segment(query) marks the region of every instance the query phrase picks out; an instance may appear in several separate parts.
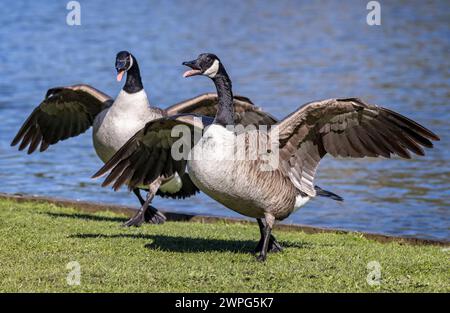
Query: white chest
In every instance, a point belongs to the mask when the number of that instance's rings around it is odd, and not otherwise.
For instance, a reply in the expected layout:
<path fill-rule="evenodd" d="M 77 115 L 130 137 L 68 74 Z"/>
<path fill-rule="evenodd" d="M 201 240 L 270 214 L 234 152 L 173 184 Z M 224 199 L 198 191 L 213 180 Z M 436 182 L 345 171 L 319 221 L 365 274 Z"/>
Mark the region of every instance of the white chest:
<path fill-rule="evenodd" d="M 115 152 L 125 144 L 127 140 L 143 127 L 146 123 L 152 119 L 160 117 L 160 114 L 153 113 L 150 108 L 146 93 L 142 90 L 136 93 L 129 94 L 122 89 L 111 107 L 101 112 L 95 119 L 93 127 L 93 139 L 95 150 L 104 163 L 109 160 Z"/>
<path fill-rule="evenodd" d="M 235 137 L 235 133 L 217 124 L 211 124 L 204 132 L 203 136 L 191 151 L 190 160 L 197 162 L 211 161 L 216 162 L 225 161 L 234 159 Z"/>
<path fill-rule="evenodd" d="M 235 133 L 217 125 L 211 125 L 204 134 L 202 138 L 192 150 L 188 164 L 189 175 L 196 186 L 209 196 L 231 209 L 246 216 L 257 217 L 263 217 L 262 206 L 258 206 L 259 201 L 255 192 L 255 186 L 246 175 L 250 163 L 240 160 L 236 149 L 240 142 Z"/>
<path fill-rule="evenodd" d="M 229 189 L 234 187 L 233 179 L 234 151 L 235 136 L 233 132 L 226 130 L 223 126 L 212 124 L 205 132 L 203 136 L 191 151 L 188 163 L 188 168 L 189 174 L 196 185 L 206 193 L 211 195 L 217 193 L 228 193 L 232 191 Z"/>

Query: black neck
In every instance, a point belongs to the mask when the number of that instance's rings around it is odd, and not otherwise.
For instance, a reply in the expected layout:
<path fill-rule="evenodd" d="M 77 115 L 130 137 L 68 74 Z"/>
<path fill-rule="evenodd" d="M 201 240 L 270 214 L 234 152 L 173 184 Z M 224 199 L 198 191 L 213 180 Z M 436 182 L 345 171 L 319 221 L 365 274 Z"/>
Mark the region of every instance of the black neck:
<path fill-rule="evenodd" d="M 223 126 L 230 125 L 234 125 L 234 110 L 232 88 L 232 84 L 230 79 L 222 65 L 220 64 L 221 69 L 219 71 L 216 76 L 212 79 L 216 87 L 218 96 L 218 109 L 215 118 L 214 123 L 219 124 Z"/>
<path fill-rule="evenodd" d="M 131 67 L 127 72 L 127 76 L 125 86 L 124 84 L 123 90 L 127 92 L 128 93 L 135 93 L 141 91 L 143 88 L 139 67 L 137 62 L 135 58 L 133 56 L 133 63 Z"/>

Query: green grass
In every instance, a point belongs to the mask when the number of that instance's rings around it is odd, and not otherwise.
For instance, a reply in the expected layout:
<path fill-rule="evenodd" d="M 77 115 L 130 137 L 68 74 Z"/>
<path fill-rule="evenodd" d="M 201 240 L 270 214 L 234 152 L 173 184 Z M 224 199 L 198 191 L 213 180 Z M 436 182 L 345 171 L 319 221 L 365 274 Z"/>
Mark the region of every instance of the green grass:
<path fill-rule="evenodd" d="M 85 213 L 69 208 L 62 208 L 47 204 L 27 203 L 0 200 L 0 291 L 5 292 L 232 292 L 404 292 L 449 292 L 449 253 L 436 246 L 417 246 L 395 243 L 380 243 L 368 240 L 357 234 L 341 234 L 325 233 L 312 235 L 299 232 L 275 231 L 275 235 L 286 248 L 282 253 L 270 254 L 266 264 L 258 263 L 250 252 L 254 247 L 258 238 L 258 228 L 252 225 L 219 223 L 209 224 L 177 222 L 168 222 L 163 225 L 145 225 L 140 228 L 124 228 L 119 225 L 126 217 L 109 212 L 95 213 Z M 72 261 L 78 261 L 81 267 L 81 284 L 72 286 L 67 284 L 66 278 L 69 271 L 65 266 Z M 381 266 L 381 280 L 379 286 L 370 286 L 365 279 L 370 271 L 367 267 L 369 261 L 378 261 Z"/>

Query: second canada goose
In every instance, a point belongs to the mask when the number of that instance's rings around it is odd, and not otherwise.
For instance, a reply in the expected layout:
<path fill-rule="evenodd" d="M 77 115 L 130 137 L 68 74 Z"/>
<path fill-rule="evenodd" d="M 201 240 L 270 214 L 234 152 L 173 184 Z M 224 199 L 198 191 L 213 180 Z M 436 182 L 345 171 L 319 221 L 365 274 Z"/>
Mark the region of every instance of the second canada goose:
<path fill-rule="evenodd" d="M 193 147 L 187 160 L 187 167 L 191 179 L 198 188 L 230 209 L 247 216 L 258 218 L 261 235 L 257 248 L 259 251 L 258 260 L 265 261 L 268 250 L 279 250 L 280 246 L 271 233 L 274 223 L 284 219 L 317 195 L 313 182 L 316 170 L 321 159 L 328 153 L 333 156 L 349 157 L 382 156 L 388 158 L 395 154 L 405 158 L 410 158 L 409 150 L 419 155 L 425 155 L 422 146 L 432 148 L 431 140 L 440 140 L 437 135 L 415 122 L 395 112 L 385 108 L 368 104 L 357 98 L 331 99 L 307 103 L 275 125 L 267 132 L 256 130 L 237 134 L 227 126 L 234 124 L 233 98 L 231 81 L 223 65 L 217 56 L 210 54 L 201 54 L 196 60 L 182 63 L 191 68 L 184 76 L 205 75 L 214 81 L 219 98 L 218 110 L 213 122 L 196 120 L 192 115 L 166 117 L 149 123 L 123 146 L 104 166 L 96 175 L 101 175 L 112 169 L 105 182 L 115 182 L 115 187 L 120 187 L 133 172 L 141 172 L 145 166 L 149 178 L 159 177 L 162 173 L 169 175 L 170 171 L 155 172 L 150 155 L 144 165 L 130 161 L 144 153 L 142 142 L 157 142 L 161 145 L 166 145 L 169 151 L 176 140 L 168 135 L 173 127 L 183 125 L 194 129 L 205 129 L 202 137 L 197 141 L 192 141 Z M 274 141 L 278 146 L 278 162 L 269 170 L 262 168 L 268 162 L 259 154 L 257 159 L 235 159 L 236 142 L 244 143 L 246 149 L 251 149 L 251 137 L 267 138 Z M 169 156 L 167 160 L 175 167 L 186 162 Z M 153 183 L 144 180 L 137 183 Z M 136 185 L 128 181 L 130 187 Z"/>
<path fill-rule="evenodd" d="M 216 112 L 217 100 L 217 94 L 204 94 L 171 106 L 164 110 L 150 104 L 143 86 L 137 60 L 129 51 L 121 51 L 116 55 L 115 67 L 117 71 L 117 80 L 121 81 L 126 72 L 126 82 L 115 100 L 104 93 L 88 85 L 80 85 L 52 88 L 47 91 L 45 98 L 34 110 L 21 127 L 11 144 L 13 146 L 20 142 L 19 151 L 28 147 L 28 154 L 33 153 L 39 146 L 42 153 L 50 146 L 58 142 L 83 133 L 92 126 L 93 130 L 93 146 L 100 159 L 104 162 L 108 161 L 122 145 L 148 122 L 163 117 L 183 113 L 195 113 L 208 116 L 214 116 Z M 147 189 L 147 186 L 135 186 L 133 191 L 141 203 L 141 208 L 136 215 L 123 225 L 129 226 L 139 226 L 145 221 L 158 224 L 164 222 L 166 218 L 163 214 L 148 204 L 155 194 L 165 197 L 178 198 L 184 198 L 193 195 L 199 191 L 187 174 L 180 175 L 175 171 L 169 176 L 160 177 L 157 188 L 153 185 L 145 201 L 141 196 L 140 189 Z M 275 124 L 275 119 L 252 104 L 250 100 L 244 97 L 236 96 L 232 102 L 237 112 L 236 122 L 247 124 Z M 157 159 L 159 166 L 164 167 L 166 164 Z M 160 148 L 155 146 L 156 151 Z"/>

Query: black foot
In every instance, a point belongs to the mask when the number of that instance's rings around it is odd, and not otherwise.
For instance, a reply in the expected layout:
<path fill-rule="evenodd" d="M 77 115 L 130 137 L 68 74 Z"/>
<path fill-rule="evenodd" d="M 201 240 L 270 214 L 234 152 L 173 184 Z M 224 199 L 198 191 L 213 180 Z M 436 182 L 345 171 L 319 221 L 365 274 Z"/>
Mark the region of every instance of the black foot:
<path fill-rule="evenodd" d="M 265 262 L 267 257 L 265 254 L 261 253 L 256 257 L 257 261 L 261 262 Z"/>
<path fill-rule="evenodd" d="M 163 213 L 160 212 L 155 208 L 151 206 L 149 206 L 144 215 L 144 218 L 145 222 L 152 224 L 163 224 L 166 220 L 166 218 Z"/>
<path fill-rule="evenodd" d="M 274 253 L 283 251 L 283 248 L 275 238 L 272 234 L 270 237 L 268 248 L 268 252 Z M 254 253 L 258 253 L 262 250 L 263 242 L 264 241 L 262 237 L 261 239 L 258 243 L 257 247 L 255 248 Z M 257 258 L 259 259 L 260 254 Z"/>
<path fill-rule="evenodd" d="M 140 210 L 139 209 L 138 213 L 126 222 L 122 226 L 129 227 L 133 226 L 137 227 L 141 226 L 144 222 L 144 213 Z"/>
<path fill-rule="evenodd" d="M 272 239 L 269 243 L 268 252 L 276 253 L 277 252 L 282 252 L 283 250 L 283 248 L 279 242 L 273 237 L 273 242 Z"/>

